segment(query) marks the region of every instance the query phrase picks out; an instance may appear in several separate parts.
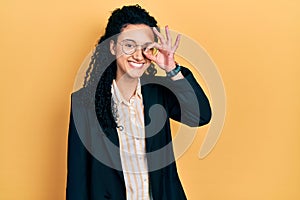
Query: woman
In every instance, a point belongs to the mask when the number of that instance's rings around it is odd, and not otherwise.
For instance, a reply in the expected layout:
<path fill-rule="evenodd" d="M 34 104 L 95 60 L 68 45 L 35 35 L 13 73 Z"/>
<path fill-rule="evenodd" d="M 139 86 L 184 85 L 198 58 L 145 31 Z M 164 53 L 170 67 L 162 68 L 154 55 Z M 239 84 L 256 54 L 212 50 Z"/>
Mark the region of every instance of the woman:
<path fill-rule="evenodd" d="M 129 200 L 152 199 L 181 200 L 186 198 L 184 191 L 178 176 L 171 140 L 171 135 L 169 118 L 176 120 L 191 126 L 199 126 L 209 123 L 211 116 L 211 110 L 207 97 L 188 69 L 176 63 L 174 59 L 174 55 L 180 41 L 180 36 L 177 37 L 174 45 L 172 44 L 168 26 L 165 28 L 166 38 L 158 31 L 156 20 L 146 11 L 136 4 L 135 6 L 125 6 L 114 11 L 110 17 L 104 34 L 99 40 L 87 71 L 83 88 L 72 94 L 72 105 L 68 141 L 68 170 L 66 195 L 68 200 L 125 199 Z M 153 62 L 166 72 L 167 77 L 155 77 L 156 70 Z"/>

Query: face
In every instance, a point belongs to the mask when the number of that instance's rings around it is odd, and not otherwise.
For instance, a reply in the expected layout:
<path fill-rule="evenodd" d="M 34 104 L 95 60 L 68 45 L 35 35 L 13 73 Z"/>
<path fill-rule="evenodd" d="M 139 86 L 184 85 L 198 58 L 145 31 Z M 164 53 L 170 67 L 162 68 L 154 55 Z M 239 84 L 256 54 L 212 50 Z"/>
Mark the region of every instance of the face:
<path fill-rule="evenodd" d="M 154 42 L 154 34 L 152 30 L 149 26 L 142 24 L 129 24 L 124 28 L 118 37 L 117 42 L 114 42 L 112 39 L 110 42 L 110 49 L 112 54 L 116 56 L 117 68 L 116 79 L 118 80 L 122 78 L 136 79 L 142 76 L 146 69 L 150 66 L 151 62 L 145 56 L 143 52 L 144 48 L 148 45 Z M 133 47 L 136 46 L 136 48 Z"/>

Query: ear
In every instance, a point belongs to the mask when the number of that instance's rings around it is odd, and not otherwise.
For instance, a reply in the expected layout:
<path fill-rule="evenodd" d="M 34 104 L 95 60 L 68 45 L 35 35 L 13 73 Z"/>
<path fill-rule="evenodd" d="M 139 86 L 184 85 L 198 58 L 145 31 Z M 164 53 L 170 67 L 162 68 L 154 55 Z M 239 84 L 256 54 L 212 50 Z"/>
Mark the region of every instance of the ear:
<path fill-rule="evenodd" d="M 116 46 L 114 41 L 112 40 L 110 40 L 110 51 L 112 55 L 116 55 Z"/>

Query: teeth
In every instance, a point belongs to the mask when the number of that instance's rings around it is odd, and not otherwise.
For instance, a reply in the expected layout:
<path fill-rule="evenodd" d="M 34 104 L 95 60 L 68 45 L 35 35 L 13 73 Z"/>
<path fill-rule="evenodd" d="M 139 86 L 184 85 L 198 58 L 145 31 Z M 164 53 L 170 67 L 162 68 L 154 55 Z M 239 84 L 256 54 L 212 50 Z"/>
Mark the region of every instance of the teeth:
<path fill-rule="evenodd" d="M 131 66 L 132 65 L 133 67 L 140 68 L 143 66 L 143 63 L 141 63 L 129 62 Z"/>

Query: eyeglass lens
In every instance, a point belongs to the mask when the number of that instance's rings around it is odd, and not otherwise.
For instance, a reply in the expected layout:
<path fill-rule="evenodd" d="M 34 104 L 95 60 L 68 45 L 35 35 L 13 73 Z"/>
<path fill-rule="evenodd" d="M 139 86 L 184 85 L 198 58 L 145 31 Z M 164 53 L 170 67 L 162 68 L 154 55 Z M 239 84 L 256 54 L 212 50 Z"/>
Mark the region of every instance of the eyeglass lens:
<path fill-rule="evenodd" d="M 123 52 L 126 54 L 132 54 L 137 50 L 138 46 L 141 46 L 142 51 L 145 51 L 147 47 L 151 44 L 153 43 L 146 43 L 142 45 L 137 45 L 135 41 L 131 40 L 123 40 L 121 43 Z M 149 52 L 153 54 L 154 54 L 155 50 L 156 49 L 152 48 L 148 50 L 150 51 Z"/>

